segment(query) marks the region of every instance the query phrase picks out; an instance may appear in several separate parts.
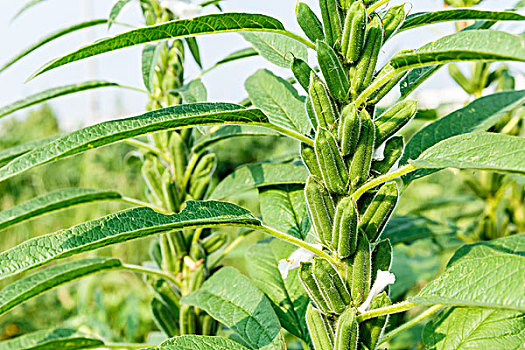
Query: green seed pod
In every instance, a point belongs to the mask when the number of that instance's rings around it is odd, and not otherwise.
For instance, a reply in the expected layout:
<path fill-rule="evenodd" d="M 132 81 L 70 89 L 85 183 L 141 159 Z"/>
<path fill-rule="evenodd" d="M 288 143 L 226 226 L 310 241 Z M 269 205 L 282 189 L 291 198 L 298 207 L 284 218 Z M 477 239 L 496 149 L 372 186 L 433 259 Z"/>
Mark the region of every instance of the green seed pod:
<path fill-rule="evenodd" d="M 199 320 L 201 331 L 200 335 L 201 334 L 205 336 L 214 336 L 217 334 L 218 326 L 218 322 L 213 319 L 212 317 L 207 314 L 200 314 L 199 316 Z"/>
<path fill-rule="evenodd" d="M 388 319 L 388 315 L 370 319 L 360 324 L 360 328 L 359 332 L 361 336 L 360 339 L 361 344 L 365 346 L 369 349 L 376 349 L 380 338 L 383 332 L 386 325 Z M 384 291 L 372 299 L 370 306 L 370 310 L 385 307 L 391 305 L 391 301 Z"/>
<path fill-rule="evenodd" d="M 383 113 L 380 117 L 375 120 L 376 130 L 377 130 L 376 137 L 376 146 L 380 145 L 390 137 L 395 134 L 409 122 L 417 112 L 417 101 L 403 101 L 398 103 Z"/>
<path fill-rule="evenodd" d="M 209 236 L 202 240 L 202 246 L 208 255 L 220 249 L 227 241 L 227 235 L 223 233 L 216 233 L 210 236 Z"/>
<path fill-rule="evenodd" d="M 180 316 L 179 315 L 180 331 L 181 335 L 190 334 L 195 334 L 197 327 L 196 322 L 197 324 L 197 317 L 195 311 L 193 307 L 188 305 L 181 305 Z"/>
<path fill-rule="evenodd" d="M 319 128 L 315 139 L 314 148 L 322 177 L 327 188 L 331 193 L 345 193 L 348 180 L 348 171 L 344 162 L 343 158 L 340 153 L 335 138 L 327 129 Z"/>
<path fill-rule="evenodd" d="M 383 185 L 376 194 L 371 204 L 369 205 L 361 219 L 360 228 L 367 236 L 370 242 L 374 242 L 381 234 L 393 211 L 398 201 L 399 193 L 395 182 L 390 182 Z"/>
<path fill-rule="evenodd" d="M 334 343 L 334 336 L 333 331 L 329 322 L 326 318 L 320 311 L 316 309 L 309 303 L 306 314 L 306 320 L 309 333 L 315 350 L 332 350 Z"/>
<path fill-rule="evenodd" d="M 200 289 L 205 279 L 206 275 L 205 264 L 201 263 L 197 268 L 195 271 L 191 272 L 191 274 L 189 284 L 189 289 L 190 291 L 194 291 Z"/>
<path fill-rule="evenodd" d="M 190 251 L 189 254 L 191 258 L 195 261 L 197 261 L 205 258 L 206 254 L 205 255 L 205 251 L 201 245 L 197 243 L 192 243 L 190 247 Z"/>
<path fill-rule="evenodd" d="M 318 182 L 311 176 L 309 176 L 305 188 L 305 195 L 312 222 L 318 241 L 326 246 L 331 242 L 333 219 L 335 212 L 335 205 L 328 191 L 324 187 L 323 185 Z"/>
<path fill-rule="evenodd" d="M 160 171 L 159 173 L 158 161 L 156 157 L 147 157 L 142 166 L 142 175 L 150 192 L 154 199 L 157 205 L 163 206 L 165 205 L 164 200 L 162 178 Z"/>
<path fill-rule="evenodd" d="M 207 154 L 201 158 L 191 176 L 190 181 L 190 187 L 189 192 L 194 199 L 202 199 L 205 193 L 211 180 L 211 176 L 216 166 L 217 160 L 215 154 Z"/>
<path fill-rule="evenodd" d="M 369 241 L 366 235 L 360 234 L 358 240 L 357 248 L 355 253 L 351 260 L 352 272 L 351 295 L 355 306 L 360 305 L 365 299 L 370 289 L 371 279 L 371 249 Z"/>
<path fill-rule="evenodd" d="M 175 178 L 180 184 L 183 178 L 184 174 L 187 164 L 187 156 L 188 152 L 186 144 L 181 136 L 178 132 L 173 132 L 170 137 L 169 146 L 169 150 L 170 156 L 173 164 L 174 170 L 173 168 Z"/>
<path fill-rule="evenodd" d="M 351 159 L 349 174 L 352 189 L 353 188 L 369 179 L 372 157 L 374 152 L 375 136 L 375 127 L 370 115 L 364 110 L 360 112 L 361 130 L 359 140 L 353 156 Z"/>
<path fill-rule="evenodd" d="M 154 141 L 155 147 L 162 151 L 165 151 L 168 145 L 168 133 L 164 131 L 160 132 L 152 133 L 151 137 Z"/>
<path fill-rule="evenodd" d="M 394 34 L 401 25 L 405 19 L 405 15 L 404 4 L 396 6 L 390 8 L 385 15 L 382 20 L 385 34 L 384 41 L 385 42 Z"/>
<path fill-rule="evenodd" d="M 174 313 L 162 302 L 158 298 L 153 298 L 151 304 L 151 309 L 153 317 L 154 322 L 158 327 L 166 336 L 170 337 L 174 337 L 179 335 L 179 328 L 178 330 L 179 321 Z"/>
<path fill-rule="evenodd" d="M 313 276 L 322 296 L 326 302 L 330 310 L 335 314 L 341 314 L 351 302 L 350 294 L 346 288 L 344 283 L 336 269 L 325 259 L 320 258 L 315 258 L 313 262 Z"/>
<path fill-rule="evenodd" d="M 311 67 L 303 60 L 299 58 L 293 57 L 292 60 L 292 71 L 299 84 L 304 88 L 304 90 L 308 92 L 310 81 L 311 74 L 316 74 Z"/>
<path fill-rule="evenodd" d="M 351 68 L 352 84 L 351 82 L 352 91 L 352 95 L 355 96 L 369 86 L 372 80 L 383 41 L 383 29 L 379 17 L 375 16 L 367 26 L 366 35 L 366 41 L 360 57 L 356 65 Z"/>
<path fill-rule="evenodd" d="M 309 119 L 314 130 L 317 130 L 318 126 L 317 117 L 314 109 L 312 103 L 310 96 L 307 96 L 305 102 L 305 107 L 307 115 Z"/>
<path fill-rule="evenodd" d="M 322 23 L 308 5 L 302 2 L 298 2 L 296 6 L 296 15 L 297 21 L 301 28 L 305 34 L 312 42 L 316 42 L 318 40 L 323 40 L 325 37 Z"/>
<path fill-rule="evenodd" d="M 341 51 L 344 57 L 346 62 L 351 63 L 356 62 L 359 58 L 361 54 L 365 40 L 367 20 L 368 19 L 365 5 L 360 1 L 356 1 L 351 6 L 346 16 L 341 47 Z"/>
<path fill-rule="evenodd" d="M 169 169 L 165 169 L 162 175 L 162 186 L 164 201 L 166 203 L 166 207 L 171 213 L 178 212 L 180 208 L 180 196 L 177 185 L 172 181 L 172 177 Z"/>
<path fill-rule="evenodd" d="M 402 156 L 404 148 L 404 141 L 402 136 L 394 136 L 386 141 L 385 147 L 383 152 L 384 156 L 383 160 L 379 161 L 374 161 L 372 164 L 372 171 L 377 174 L 385 174 L 394 166 L 398 159 Z"/>
<path fill-rule="evenodd" d="M 361 128 L 361 121 L 358 114 L 356 106 L 352 103 L 344 108 L 341 114 L 341 119 L 339 127 L 339 140 L 341 140 L 341 147 L 342 155 L 345 156 L 351 155 L 356 149 L 360 134 Z"/>
<path fill-rule="evenodd" d="M 352 308 L 348 308 L 339 318 L 337 321 L 336 329 L 335 346 L 334 350 L 355 350 L 357 349 L 359 334 L 359 325 L 357 321 L 356 309 Z"/>
<path fill-rule="evenodd" d="M 375 105 L 389 93 L 406 75 L 406 72 L 403 72 L 396 75 L 392 78 L 388 80 L 388 82 L 384 84 L 379 88 L 372 93 L 367 99 L 367 105 Z M 388 63 L 376 76 L 374 81 L 382 78 L 386 74 L 390 73 L 394 68 Z"/>
<path fill-rule="evenodd" d="M 357 246 L 358 228 L 358 214 L 353 199 L 350 197 L 346 197 L 341 200 L 337 206 L 334 221 L 332 237 L 332 246 L 340 258 L 347 258 L 355 252 Z"/>
<path fill-rule="evenodd" d="M 372 270 L 371 281 L 375 281 L 377 276 L 377 270 L 385 271 L 389 271 L 391 267 L 393 255 L 392 247 L 388 239 L 377 243 L 372 254 Z"/>
<path fill-rule="evenodd" d="M 162 269 L 168 271 L 174 272 L 178 272 L 179 269 L 177 256 L 178 252 L 176 248 L 171 240 L 170 234 L 165 234 L 160 236 L 160 245 L 162 258 L 161 265 Z"/>
<path fill-rule="evenodd" d="M 319 3 L 321 11 L 326 41 L 331 47 L 335 47 L 336 43 L 340 42 L 342 34 L 342 17 L 343 15 L 338 5 L 338 0 L 319 0 Z"/>
<path fill-rule="evenodd" d="M 339 101 L 347 101 L 348 99 L 350 87 L 348 78 L 336 52 L 328 45 L 323 41 L 317 41 L 317 51 L 319 66 L 323 75 L 331 95 L 333 97 Z"/>
<path fill-rule="evenodd" d="M 316 157 L 314 148 L 310 146 L 303 143 L 301 143 L 301 155 L 303 162 L 309 171 L 310 174 L 319 178 L 320 180 L 322 177 L 321 172 L 319 168 L 319 165 L 317 161 L 317 157 Z"/>
<path fill-rule="evenodd" d="M 299 277 L 304 287 L 308 294 L 319 310 L 325 314 L 331 313 L 331 310 L 322 295 L 320 289 L 315 280 L 313 276 L 313 264 L 309 262 L 302 262 L 299 271 Z"/>
<path fill-rule="evenodd" d="M 336 107 L 330 96 L 326 87 L 315 75 L 312 75 L 310 81 L 309 94 L 312 106 L 314 110 L 318 126 L 330 130 L 334 127 L 338 118 L 336 111 L 337 111 Z"/>

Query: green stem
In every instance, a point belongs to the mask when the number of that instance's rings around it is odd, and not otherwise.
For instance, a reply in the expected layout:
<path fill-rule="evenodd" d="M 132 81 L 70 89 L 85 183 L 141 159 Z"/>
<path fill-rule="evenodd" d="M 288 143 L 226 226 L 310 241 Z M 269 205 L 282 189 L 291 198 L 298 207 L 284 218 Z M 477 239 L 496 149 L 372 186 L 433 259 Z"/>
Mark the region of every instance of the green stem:
<path fill-rule="evenodd" d="M 186 188 L 188 184 L 192 173 L 199 159 L 199 156 L 195 154 L 192 154 L 189 162 L 186 168 L 184 175 L 183 180 L 181 184 L 181 189 L 186 192 Z"/>
<path fill-rule="evenodd" d="M 384 335 L 380 340 L 380 344 L 384 343 L 388 341 L 402 332 L 410 328 L 425 319 L 429 317 L 441 309 L 444 305 L 435 305 L 425 311 L 414 318 L 398 327 Z"/>
<path fill-rule="evenodd" d="M 122 264 L 123 269 L 139 273 L 150 275 L 155 275 L 168 280 L 172 282 L 173 284 L 178 285 L 179 282 L 178 282 L 174 276 L 164 271 L 148 268 L 142 266 L 127 264 Z"/>
<path fill-rule="evenodd" d="M 355 202 L 368 190 L 388 181 L 411 172 L 422 167 L 413 165 L 406 165 L 391 173 L 386 174 L 366 183 L 361 187 L 354 192 L 351 197 Z"/>
<path fill-rule="evenodd" d="M 227 248 L 223 250 L 219 256 L 213 261 L 213 263 L 208 266 L 208 270 L 209 268 L 210 270 L 214 268 L 234 249 L 247 237 L 247 235 L 243 235 L 238 237 L 227 247 Z"/>
<path fill-rule="evenodd" d="M 381 0 L 371 6 L 367 9 L 367 14 L 369 15 L 373 12 L 378 8 L 383 5 L 389 2 L 391 0 Z"/>
<path fill-rule="evenodd" d="M 147 143 L 134 139 L 126 139 L 124 142 L 137 147 L 142 148 L 152 153 L 157 155 L 169 163 L 170 159 L 159 149 Z"/>
<path fill-rule="evenodd" d="M 368 97 L 378 89 L 395 77 L 398 74 L 402 72 L 396 69 L 392 69 L 391 71 L 376 79 L 357 97 L 355 102 L 357 107 L 359 107 L 365 102 Z"/>
<path fill-rule="evenodd" d="M 139 200 L 134 198 L 123 196 L 120 200 L 125 203 L 143 207 L 148 207 L 163 214 L 168 214 L 164 209 L 157 207 L 150 203 Z"/>
<path fill-rule="evenodd" d="M 357 321 L 360 323 L 366 320 L 377 317 L 391 314 L 398 313 L 406 311 L 415 307 L 417 305 L 407 301 L 399 303 L 386 307 L 376 309 L 366 312 L 362 314 L 357 317 Z"/>
<path fill-rule="evenodd" d="M 269 129 L 272 129 L 280 133 L 288 136 L 304 143 L 312 147 L 314 146 L 314 141 L 306 136 L 302 134 L 285 128 L 274 124 L 264 124 L 260 125 L 263 126 Z"/>
<path fill-rule="evenodd" d="M 127 89 L 143 93 L 148 94 L 148 91 L 147 91 L 143 89 L 131 86 L 125 85 L 120 85 L 119 83 L 119 87 L 126 89 Z"/>

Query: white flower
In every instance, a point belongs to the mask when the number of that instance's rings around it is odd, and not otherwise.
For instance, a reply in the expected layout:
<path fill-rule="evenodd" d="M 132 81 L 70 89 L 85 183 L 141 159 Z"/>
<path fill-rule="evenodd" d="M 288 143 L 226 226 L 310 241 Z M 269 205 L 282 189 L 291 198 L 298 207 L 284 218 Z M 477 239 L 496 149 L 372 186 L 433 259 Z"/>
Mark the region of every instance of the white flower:
<path fill-rule="evenodd" d="M 316 254 L 304 248 L 299 248 L 292 253 L 287 259 L 283 259 L 279 261 L 278 268 L 284 280 L 287 278 L 289 271 L 298 268 L 302 262 L 306 262 L 312 259 Z M 318 244 L 314 244 L 314 248 L 322 249 L 322 246 Z"/>
<path fill-rule="evenodd" d="M 362 313 L 367 311 L 373 298 L 383 292 L 384 289 L 389 285 L 395 283 L 395 275 L 387 271 L 378 270 L 376 279 L 365 302 L 357 309 Z"/>
<path fill-rule="evenodd" d="M 190 18 L 200 14 L 201 10 L 202 10 L 201 6 L 191 3 L 187 0 L 164 0 L 161 2 L 161 6 L 168 9 L 172 11 L 175 16 L 179 19 Z"/>

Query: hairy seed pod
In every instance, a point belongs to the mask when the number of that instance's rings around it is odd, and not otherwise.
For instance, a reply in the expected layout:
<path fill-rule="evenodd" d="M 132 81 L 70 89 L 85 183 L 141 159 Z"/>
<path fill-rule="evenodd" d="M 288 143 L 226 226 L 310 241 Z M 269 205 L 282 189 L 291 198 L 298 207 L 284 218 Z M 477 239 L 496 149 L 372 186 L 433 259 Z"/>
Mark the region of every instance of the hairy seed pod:
<path fill-rule="evenodd" d="M 189 256 L 195 261 L 197 261 L 201 259 L 204 259 L 206 255 L 205 256 L 205 251 L 201 245 L 202 244 L 196 243 L 192 243 L 190 247 L 190 249 Z"/>
<path fill-rule="evenodd" d="M 339 151 L 336 140 L 328 130 L 321 128 L 319 128 L 315 139 L 314 148 L 322 177 L 327 188 L 332 193 L 345 193 L 346 187 L 348 180 L 348 172 L 342 156 Z"/>
<path fill-rule="evenodd" d="M 347 156 L 353 154 L 357 146 L 361 130 L 361 121 L 358 114 L 356 106 L 352 103 L 344 108 L 341 114 L 341 120 L 339 126 L 339 139 L 341 142 L 341 151 L 343 156 Z"/>
<path fill-rule="evenodd" d="M 376 349 L 380 338 L 385 328 L 388 319 L 388 315 L 384 315 L 386 316 L 382 316 L 370 319 L 360 324 L 360 342 L 368 349 Z M 391 301 L 385 292 L 383 292 L 372 299 L 370 306 L 370 310 L 372 310 L 384 307 L 391 305 Z"/>
<path fill-rule="evenodd" d="M 352 308 L 348 308 L 339 318 L 337 321 L 336 329 L 335 346 L 334 350 L 355 350 L 357 349 L 359 334 L 359 325 L 357 319 L 356 309 Z"/>
<path fill-rule="evenodd" d="M 407 73 L 402 71 L 402 73 L 396 74 L 393 78 L 389 79 L 386 83 L 381 86 L 372 93 L 370 95 L 367 99 L 367 105 L 374 105 L 378 103 L 382 99 L 405 77 Z M 394 68 L 391 64 L 387 64 L 386 66 L 382 68 L 380 72 L 376 76 L 372 84 L 377 80 L 382 79 L 384 75 L 393 72 Z"/>
<path fill-rule="evenodd" d="M 380 145 L 406 125 L 413 117 L 417 111 L 417 101 L 403 101 L 396 104 L 388 110 L 383 113 L 380 117 L 375 120 L 376 130 L 377 130 L 376 137 L 376 146 Z"/>
<path fill-rule="evenodd" d="M 212 174 L 215 169 L 217 161 L 215 154 L 207 154 L 201 158 L 194 170 L 191 176 L 190 181 L 190 187 L 189 192 L 194 199 L 202 199 L 210 183 Z"/>
<path fill-rule="evenodd" d="M 334 219 L 332 238 L 332 246 L 340 258 L 347 258 L 355 252 L 357 246 L 358 228 L 358 213 L 354 202 L 351 197 L 345 197 L 338 203 Z"/>
<path fill-rule="evenodd" d="M 178 327 L 179 321 L 174 313 L 170 309 L 170 308 L 157 298 L 153 298 L 151 302 L 151 309 L 154 321 L 158 328 L 164 332 L 166 336 L 170 337 L 174 337 L 179 335 L 179 331 Z"/>
<path fill-rule="evenodd" d="M 350 89 L 349 82 L 347 75 L 336 52 L 332 48 L 323 41 L 317 41 L 317 51 L 319 66 L 322 72 L 331 96 L 340 101 L 347 101 Z"/>
<path fill-rule="evenodd" d="M 178 212 L 180 208 L 180 194 L 177 185 L 172 181 L 172 177 L 169 169 L 165 169 L 162 175 L 162 187 L 164 200 L 166 204 L 166 207 L 171 213 Z"/>
<path fill-rule="evenodd" d="M 321 11 L 324 30 L 326 41 L 331 47 L 335 47 L 336 43 L 340 41 L 342 34 L 342 16 L 343 16 L 338 4 L 338 0 L 319 0 L 319 3 Z"/>
<path fill-rule="evenodd" d="M 296 6 L 296 15 L 297 21 L 301 28 L 305 34 L 312 42 L 316 42 L 318 40 L 323 40 L 325 37 L 322 23 L 308 5 L 302 2 L 298 2 Z"/>
<path fill-rule="evenodd" d="M 195 334 L 197 327 L 196 322 L 197 324 L 197 317 L 195 313 L 195 309 L 191 306 L 187 305 L 181 305 L 180 316 L 179 314 L 180 331 L 181 335 L 190 334 Z"/>
<path fill-rule="evenodd" d="M 305 100 L 305 108 L 307 115 L 314 130 L 317 130 L 318 126 L 317 117 L 313 107 L 312 102 L 309 95 L 308 95 Z"/>
<path fill-rule="evenodd" d="M 188 150 L 186 144 L 181 136 L 178 132 L 173 132 L 170 137 L 169 146 L 169 150 L 170 156 L 173 164 L 173 168 L 175 179 L 178 181 L 179 185 L 182 181 L 187 164 L 187 158 Z"/>
<path fill-rule="evenodd" d="M 206 277 L 206 273 L 205 264 L 201 263 L 196 269 L 195 271 L 191 272 L 189 284 L 189 290 L 194 291 L 200 289 Z"/>
<path fill-rule="evenodd" d="M 352 84 L 351 82 L 352 91 L 352 95 L 355 96 L 369 86 L 372 80 L 383 41 L 383 29 L 379 17 L 375 16 L 367 26 L 366 33 L 366 41 L 360 57 L 356 65 L 351 68 Z"/>
<path fill-rule="evenodd" d="M 202 246 L 208 255 L 218 250 L 226 243 L 227 239 L 227 238 L 226 234 L 222 233 L 216 233 L 210 236 L 209 236 L 202 240 Z"/>
<path fill-rule="evenodd" d="M 360 234 L 358 238 L 357 250 L 351 260 L 352 272 L 351 295 L 355 307 L 356 306 L 360 305 L 366 298 L 370 289 L 371 279 L 371 249 L 369 241 L 366 235 Z"/>
<path fill-rule="evenodd" d="M 365 5 L 360 1 L 356 1 L 351 6 L 346 16 L 341 47 L 341 51 L 347 63 L 352 63 L 357 61 L 361 54 L 365 40 L 367 20 L 367 14 Z"/>
<path fill-rule="evenodd" d="M 387 240 L 383 240 L 377 243 L 372 254 L 372 269 L 371 280 L 372 282 L 376 280 L 378 270 L 385 271 L 389 271 L 391 267 L 393 255 L 392 245 L 388 239 Z"/>
<path fill-rule="evenodd" d="M 306 321 L 309 333 L 315 350 L 332 350 L 334 343 L 334 336 L 333 331 L 329 322 L 326 318 L 320 311 L 316 309 L 309 303 L 306 313 Z"/>
<path fill-rule="evenodd" d="M 349 174 L 351 184 L 351 188 L 354 188 L 368 179 L 370 172 L 372 157 L 374 152 L 375 136 L 375 126 L 370 116 L 364 109 L 360 114 L 361 129 L 358 144 L 351 160 Z"/>
<path fill-rule="evenodd" d="M 319 168 L 319 165 L 317 161 L 317 156 L 315 155 L 315 151 L 313 147 L 310 146 L 303 143 L 301 143 L 301 155 L 303 162 L 309 171 L 310 174 L 319 178 L 320 180 L 322 177 L 321 172 Z"/>
<path fill-rule="evenodd" d="M 299 58 L 293 57 L 292 62 L 292 71 L 299 84 L 304 88 L 304 90 L 308 92 L 310 81 L 311 74 L 315 74 L 312 68 L 303 60 Z"/>
<path fill-rule="evenodd" d="M 387 140 L 385 144 L 384 153 L 383 151 L 384 156 L 383 160 L 377 161 L 372 162 L 372 171 L 377 174 L 385 174 L 394 166 L 398 159 L 402 156 L 404 148 L 404 141 L 402 136 L 394 136 Z"/>
<path fill-rule="evenodd" d="M 168 133 L 163 131 L 164 132 L 157 132 L 151 135 L 151 139 L 152 138 L 156 148 L 157 148 L 162 151 L 165 151 L 168 145 Z"/>
<path fill-rule="evenodd" d="M 369 205 L 361 219 L 360 228 L 372 243 L 380 236 L 394 209 L 398 201 L 399 193 L 395 182 L 390 182 L 383 185 L 376 194 L 371 204 Z"/>
<path fill-rule="evenodd" d="M 403 22 L 406 14 L 404 9 L 405 5 L 404 4 L 396 6 L 390 8 L 385 15 L 382 20 L 385 34 L 384 41 L 385 42 L 394 34 Z"/>
<path fill-rule="evenodd" d="M 331 314 L 331 309 L 323 297 L 320 291 L 320 288 L 317 284 L 313 276 L 313 264 L 310 262 L 302 262 L 299 271 L 299 277 L 305 289 L 309 296 L 315 304 L 318 309 L 325 314 Z"/>
<path fill-rule="evenodd" d="M 159 173 L 158 161 L 156 157 L 147 157 L 142 166 L 142 175 L 151 194 L 158 205 L 164 206 L 164 200 L 162 178 L 160 171 Z"/>
<path fill-rule="evenodd" d="M 212 317 L 207 314 L 200 314 L 199 317 L 199 322 L 201 330 L 200 334 L 204 335 L 205 336 L 214 336 L 217 334 L 218 326 L 218 322 L 213 319 Z"/>
<path fill-rule="evenodd" d="M 333 314 L 341 314 L 351 302 L 350 294 L 346 288 L 345 285 L 338 272 L 326 259 L 320 258 L 315 258 L 313 262 L 313 273 L 314 279 L 319 288 L 321 294 Z"/>
<path fill-rule="evenodd" d="M 314 110 L 318 127 L 321 127 L 331 131 L 335 125 L 337 120 L 336 107 L 330 96 L 326 87 L 315 75 L 312 75 L 310 81 L 309 94 L 312 106 Z"/>
<path fill-rule="evenodd" d="M 333 219 L 335 212 L 335 205 L 327 189 L 325 189 L 323 185 L 318 182 L 311 176 L 309 176 L 305 188 L 305 195 L 312 222 L 317 238 L 321 244 L 328 247 L 328 243 L 331 243 L 331 238 Z"/>

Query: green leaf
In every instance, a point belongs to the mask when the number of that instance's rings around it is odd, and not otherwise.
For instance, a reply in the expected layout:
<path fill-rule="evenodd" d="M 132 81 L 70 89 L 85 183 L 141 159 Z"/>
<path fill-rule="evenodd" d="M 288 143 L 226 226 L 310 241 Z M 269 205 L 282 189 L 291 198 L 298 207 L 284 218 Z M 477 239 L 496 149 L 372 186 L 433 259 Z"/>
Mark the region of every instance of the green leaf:
<path fill-rule="evenodd" d="M 480 98 L 472 102 L 465 107 L 455 111 L 444 117 L 426 126 L 413 135 L 406 146 L 399 164 L 407 164 L 409 159 L 416 159 L 424 151 L 430 147 L 441 141 L 454 136 L 479 131 L 487 130 L 495 124 L 503 115 L 520 106 L 525 102 L 525 90 L 519 91 L 510 91 L 497 93 Z M 402 177 L 406 184 L 420 177 L 433 173 L 433 170 L 426 170 L 421 169 Z"/>
<path fill-rule="evenodd" d="M 23 278 L 9 285 L 0 291 L 0 315 L 5 313 L 10 310 L 28 300 L 44 293 L 57 287 L 81 278 L 100 272 L 121 268 L 122 264 L 119 259 L 95 258 L 75 261 L 56 266 L 43 270 L 41 270 L 32 275 Z"/>
<path fill-rule="evenodd" d="M 223 199 L 232 195 L 260 187 L 265 186 L 285 184 L 304 184 L 308 176 L 308 173 L 304 166 L 297 166 L 289 164 L 282 164 L 263 163 L 244 166 L 237 169 L 220 182 L 211 194 L 210 198 L 219 199 Z"/>
<path fill-rule="evenodd" d="M 15 15 L 12 19 L 11 21 L 13 21 L 17 18 L 22 14 L 28 10 L 36 5 L 37 5 L 41 2 L 46 1 L 48 0 L 31 0 L 20 9 Z"/>
<path fill-rule="evenodd" d="M 113 7 L 112 7 L 109 15 L 108 28 L 109 29 L 112 25 L 122 10 L 131 0 L 118 0 L 118 1 L 114 3 Z"/>
<path fill-rule="evenodd" d="M 143 49 L 141 58 L 142 64 L 142 74 L 144 85 L 149 93 L 153 93 L 153 83 L 155 75 L 155 68 L 157 65 L 158 59 L 164 43 L 158 43 L 154 45 L 145 45 Z"/>
<path fill-rule="evenodd" d="M 487 242 L 464 246 L 457 251 L 449 263 L 447 270 L 438 278 L 425 287 L 416 297 L 412 298 L 412 302 L 423 305 L 444 304 L 444 305 L 478 307 L 513 310 L 525 312 L 525 273 L 525 233 Z"/>
<path fill-rule="evenodd" d="M 422 67 L 418 67 L 413 69 L 401 80 L 400 85 L 400 91 L 401 93 L 400 100 L 404 100 L 417 88 L 429 78 L 442 67 L 445 65 L 437 64 L 439 65 L 434 65 Z"/>
<path fill-rule="evenodd" d="M 169 39 L 188 37 L 207 34 L 248 31 L 260 31 L 287 34 L 281 22 L 274 18 L 264 15 L 259 14 L 237 13 L 224 13 L 222 14 L 214 14 L 186 19 L 172 21 L 160 24 L 136 29 L 117 35 L 113 37 L 101 40 L 95 43 L 81 48 L 74 52 L 53 61 L 49 63 L 37 71 L 31 78 L 50 70 L 69 63 L 104 53 L 141 44 Z"/>
<path fill-rule="evenodd" d="M 185 39 L 185 41 L 192 56 L 194 60 L 201 69 L 202 69 L 202 64 L 201 59 L 199 46 L 197 41 L 195 37 L 190 37 Z"/>
<path fill-rule="evenodd" d="M 0 69 L 0 73 L 7 69 L 21 59 L 39 48 L 52 41 L 73 32 L 86 28 L 108 23 L 108 20 L 104 19 L 97 19 L 80 23 L 60 30 L 54 32 L 44 37 L 37 42 L 27 48 L 11 59 L 3 65 Z"/>
<path fill-rule="evenodd" d="M 311 125 L 304 107 L 304 98 L 300 97 L 296 89 L 288 82 L 265 69 L 261 69 L 247 79 L 245 83 L 245 87 L 254 106 L 259 108 L 266 113 L 269 119 L 272 123 L 303 134 L 310 133 Z"/>
<path fill-rule="evenodd" d="M 123 198 L 119 193 L 112 191 L 75 188 L 71 188 L 52 192 L 32 199 L 6 210 L 0 212 L 0 230 L 14 225 L 55 211 L 62 210 L 81 204 L 91 203 L 100 201 L 117 200 Z"/>
<path fill-rule="evenodd" d="M 242 33 L 243 38 L 251 43 L 256 51 L 263 57 L 270 62 L 281 67 L 290 68 L 293 57 L 297 57 L 307 61 L 308 59 L 308 52 L 306 46 L 288 37 L 283 36 L 279 34 L 269 33 Z"/>
<path fill-rule="evenodd" d="M 501 134 L 481 132 L 456 136 L 442 141 L 423 152 L 416 160 L 408 162 L 414 165 L 429 168 L 443 168 L 450 167 L 462 169 L 469 169 L 486 170 L 505 173 L 521 174 L 525 175 L 525 157 L 523 157 L 523 150 L 525 150 L 525 138 Z"/>
<path fill-rule="evenodd" d="M 281 326 L 268 298 L 258 289 L 254 286 L 250 280 L 235 269 L 230 267 L 225 267 L 211 276 L 200 289 L 182 298 L 181 303 L 201 308 L 214 318 L 234 331 L 249 345 L 254 349 L 284 349 L 284 340 L 280 331 Z"/>
<path fill-rule="evenodd" d="M 239 105 L 223 103 L 205 103 L 201 104 L 180 105 L 146 113 L 140 116 L 110 121 L 87 127 L 60 137 L 46 145 L 37 148 L 15 159 L 0 169 L 0 182 L 32 168 L 89 150 L 117 142 L 125 139 L 163 130 L 200 126 L 232 124 L 247 124 L 263 126 L 270 126 L 266 117 L 261 111 L 254 109 L 246 109 Z"/>
<path fill-rule="evenodd" d="M 304 185 L 298 184 L 289 184 L 291 185 L 268 186 L 259 188 L 259 197 L 263 222 L 270 223 L 273 228 L 305 241 L 311 228 L 304 195 Z"/>
<path fill-rule="evenodd" d="M 201 79 L 198 78 L 191 81 L 178 89 L 172 90 L 170 92 L 180 93 L 185 103 L 190 103 L 207 102 L 207 90 Z"/>
<path fill-rule="evenodd" d="M 507 11 L 492 11 L 476 9 L 460 8 L 462 9 L 454 9 L 429 12 L 425 12 L 415 13 L 408 16 L 398 32 L 414 28 L 425 25 L 449 21 L 485 20 L 496 21 L 521 21 L 525 20 L 525 16 L 515 12 Z"/>
<path fill-rule="evenodd" d="M 19 273 L 45 264 L 54 260 L 60 259 L 103 247 L 178 229 L 202 228 L 220 226 L 254 227 L 262 224 L 250 212 L 231 203 L 211 201 L 188 201 L 185 208 L 179 214 L 165 215 L 156 212 L 149 208 L 134 208 L 116 213 L 50 234 L 34 238 L 0 254 L 0 278 Z"/>
<path fill-rule="evenodd" d="M 33 149 L 49 143 L 50 142 L 56 139 L 56 137 L 49 137 L 51 138 L 39 139 L 41 140 L 32 141 L 25 143 L 9 148 L 0 151 L 0 167 L 4 165 L 8 162 L 32 150 Z"/>
<path fill-rule="evenodd" d="M 525 314 L 504 310 L 498 310 L 471 308 L 452 308 L 443 311 L 434 319 L 426 324 L 423 334 L 423 339 L 427 350 L 486 349 L 519 349 L 525 342 Z"/>
<path fill-rule="evenodd" d="M 271 239 L 262 241 L 250 247 L 246 254 L 246 266 L 248 275 L 255 285 L 269 298 L 282 326 L 291 333 L 303 340 L 308 341 L 309 337 L 305 319 L 306 311 L 310 300 L 298 277 L 298 270 L 292 270 L 285 280 L 281 275 L 278 266 L 280 260 L 288 258 L 297 247 L 277 239 Z"/>
<path fill-rule="evenodd" d="M 429 238 L 445 234 L 449 234 L 455 232 L 454 228 L 450 226 L 442 224 L 421 216 L 395 216 L 389 220 L 381 236 L 382 239 L 390 239 L 391 244 L 405 243 L 425 238 Z"/>
<path fill-rule="evenodd" d="M 23 335 L 16 338 L 1 342 L 0 343 L 0 350 L 47 350 L 52 349 L 71 350 L 75 350 L 99 348 L 104 347 L 104 342 L 101 340 L 93 338 L 88 335 L 72 329 L 60 328 L 55 328 L 57 329 L 39 331 Z"/>
<path fill-rule="evenodd" d="M 249 349 L 238 343 L 223 337 L 192 335 L 183 335 L 168 340 L 156 347 L 145 349 L 148 350 L 249 350 Z"/>
<path fill-rule="evenodd" d="M 46 101 L 62 96 L 93 89 L 104 87 L 121 87 L 119 84 L 105 81 L 89 81 L 84 83 L 61 86 L 49 89 L 35 94 L 0 108 L 0 118 L 22 109 L 39 104 Z"/>

